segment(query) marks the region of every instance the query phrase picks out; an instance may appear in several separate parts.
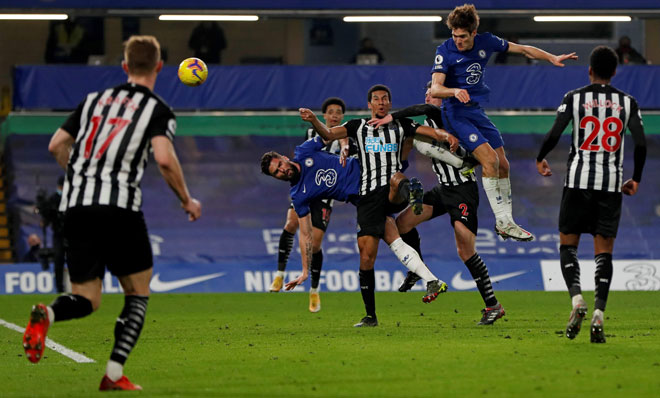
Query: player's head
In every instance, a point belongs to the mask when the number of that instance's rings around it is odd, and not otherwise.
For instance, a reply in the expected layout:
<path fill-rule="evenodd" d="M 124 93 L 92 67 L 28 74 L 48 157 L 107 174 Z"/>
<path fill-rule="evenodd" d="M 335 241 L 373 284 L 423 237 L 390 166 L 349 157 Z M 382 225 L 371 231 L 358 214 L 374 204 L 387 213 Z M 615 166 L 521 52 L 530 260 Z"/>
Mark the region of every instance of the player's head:
<path fill-rule="evenodd" d="M 390 88 L 382 84 L 378 84 L 371 87 L 368 91 L 367 97 L 368 101 L 368 106 L 372 113 L 372 117 L 382 118 L 386 116 L 389 112 L 391 108 L 391 93 Z"/>
<path fill-rule="evenodd" d="M 436 98 L 431 96 L 431 93 L 432 81 L 428 81 L 425 88 L 426 89 L 425 94 L 425 103 L 427 104 L 431 104 L 439 107 L 442 103 L 442 99 L 440 98 Z"/>
<path fill-rule="evenodd" d="M 618 63 L 618 57 L 615 51 L 609 47 L 605 46 L 598 46 L 591 51 L 590 60 L 589 74 L 597 78 L 609 81 L 615 74 Z"/>
<path fill-rule="evenodd" d="M 346 107 L 344 102 L 341 98 L 335 97 L 330 97 L 325 100 L 322 105 L 322 112 L 327 126 L 331 128 L 340 125 L 343 119 Z"/>
<path fill-rule="evenodd" d="M 160 45 L 158 41 L 154 36 L 146 35 L 139 36 L 135 35 L 129 38 L 124 44 L 124 58 L 122 65 L 129 76 L 147 76 L 159 72 L 162 67 Z"/>
<path fill-rule="evenodd" d="M 465 5 L 456 7 L 449 15 L 447 19 L 447 25 L 452 32 L 452 38 L 459 51 L 463 51 L 470 50 L 474 44 L 474 40 L 479 24 L 479 18 L 475 6 L 471 4 L 463 4 Z"/>
<path fill-rule="evenodd" d="M 261 159 L 261 169 L 262 173 L 284 181 L 298 181 L 300 174 L 300 172 L 296 165 L 285 156 L 273 151 L 271 151 L 264 154 Z"/>

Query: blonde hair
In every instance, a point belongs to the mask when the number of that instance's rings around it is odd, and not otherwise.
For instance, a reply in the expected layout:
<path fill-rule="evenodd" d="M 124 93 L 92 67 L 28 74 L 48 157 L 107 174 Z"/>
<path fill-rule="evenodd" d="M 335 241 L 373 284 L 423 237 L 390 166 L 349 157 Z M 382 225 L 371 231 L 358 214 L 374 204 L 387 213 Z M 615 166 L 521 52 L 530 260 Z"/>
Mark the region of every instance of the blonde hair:
<path fill-rule="evenodd" d="M 143 76 L 152 73 L 156 68 L 161 58 L 160 51 L 160 45 L 158 41 L 154 36 L 148 35 L 142 35 L 138 36 L 134 35 L 129 38 L 124 44 L 124 59 L 127 64 L 129 73 L 133 75 Z"/>

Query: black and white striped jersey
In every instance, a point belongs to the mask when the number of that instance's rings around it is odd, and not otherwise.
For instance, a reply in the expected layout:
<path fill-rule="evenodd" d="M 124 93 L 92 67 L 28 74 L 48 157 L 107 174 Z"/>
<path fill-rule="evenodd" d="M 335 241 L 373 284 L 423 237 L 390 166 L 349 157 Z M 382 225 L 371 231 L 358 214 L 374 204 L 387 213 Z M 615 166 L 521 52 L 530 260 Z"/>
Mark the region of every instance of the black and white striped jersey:
<path fill-rule="evenodd" d="M 633 97 L 609 85 L 601 84 L 592 84 L 567 93 L 558 109 L 555 122 L 548 136 L 557 136 L 556 141 L 569 122 L 573 122 L 572 142 L 569 154 L 565 186 L 570 188 L 587 189 L 612 192 L 620 192 L 623 181 L 623 165 L 624 143 L 623 134 L 629 128 L 636 145 L 644 140 L 641 114 L 636 101 Z M 549 151 L 545 143 L 537 159 L 542 160 Z M 638 173 L 641 179 L 641 167 Z"/>
<path fill-rule="evenodd" d="M 146 87 L 127 83 L 116 87 L 89 94 L 61 127 L 75 138 L 69 157 L 60 211 L 76 206 L 109 205 L 136 211 L 140 210 L 142 199 L 140 184 L 147 162 L 153 137 L 161 135 L 173 140 L 176 128 L 175 116 L 170 107 L 159 97 Z"/>
<path fill-rule="evenodd" d="M 364 195 L 388 184 L 391 176 L 401 169 L 401 154 L 404 138 L 413 137 L 417 129 L 420 125 L 411 119 L 403 118 L 392 122 L 387 125 L 376 128 L 367 124 L 368 119 L 353 119 L 342 125 L 346 128 L 348 137 L 354 139 L 357 146 L 358 156 L 361 167 L 360 195 Z"/>
<path fill-rule="evenodd" d="M 470 173 L 466 176 L 464 175 L 455 167 L 439 160 L 430 157 L 432 164 L 432 168 L 436 175 L 440 184 L 446 186 L 455 186 L 469 182 L 476 182 L 474 175 L 474 173 Z M 438 123 L 435 119 L 428 116 L 423 124 L 435 128 L 442 128 L 441 118 Z"/>

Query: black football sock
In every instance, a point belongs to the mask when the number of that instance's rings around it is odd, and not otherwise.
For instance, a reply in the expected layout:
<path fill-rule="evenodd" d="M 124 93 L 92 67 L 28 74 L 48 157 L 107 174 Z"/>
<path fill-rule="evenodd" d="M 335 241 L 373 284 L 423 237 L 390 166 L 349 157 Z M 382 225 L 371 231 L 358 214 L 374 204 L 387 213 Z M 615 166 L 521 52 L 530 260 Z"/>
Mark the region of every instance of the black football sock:
<path fill-rule="evenodd" d="M 91 301 L 81 295 L 68 294 L 58 296 L 50 306 L 52 308 L 55 318 L 55 322 L 85 317 L 93 312 L 93 307 Z"/>
<path fill-rule="evenodd" d="M 568 289 L 568 291 L 571 297 L 581 293 L 580 274 L 580 268 L 577 256 L 577 246 L 561 245 L 560 248 L 560 261 L 562 274 Z"/>
<path fill-rule="evenodd" d="M 283 229 L 279 242 L 278 259 L 278 271 L 285 271 L 289 256 L 292 250 L 294 239 L 295 234 L 291 234 L 291 233 Z"/>
<path fill-rule="evenodd" d="M 415 227 L 407 233 L 400 235 L 403 241 L 415 250 L 419 255 L 421 260 L 423 261 L 422 253 L 420 248 L 421 240 L 420 236 Z"/>
<path fill-rule="evenodd" d="M 492 285 L 486 265 L 476 252 L 473 256 L 468 259 L 465 263 L 475 282 L 484 302 L 487 307 L 493 307 L 497 305 L 498 301 L 495 296 Z"/>
<path fill-rule="evenodd" d="M 312 255 L 311 274 L 311 288 L 318 288 L 319 284 L 322 267 L 323 261 L 323 254 L 322 250 L 320 250 Z"/>
<path fill-rule="evenodd" d="M 613 272 L 612 255 L 611 253 L 602 253 L 595 256 L 596 265 L 595 280 L 595 309 L 605 311 L 607 301 Z"/>
<path fill-rule="evenodd" d="M 365 306 L 366 314 L 369 316 L 376 317 L 375 306 L 375 275 L 374 268 L 370 270 L 360 270 L 359 275 L 360 287 L 363 301 Z"/>
<path fill-rule="evenodd" d="M 399 182 L 398 189 L 398 197 L 400 202 L 407 201 L 409 200 L 410 190 L 410 182 L 407 178 Z"/>
<path fill-rule="evenodd" d="M 130 295 L 125 297 L 125 303 L 122 311 L 120 315 L 117 319 L 114 332 L 115 340 L 112 353 L 110 359 L 122 365 L 124 365 L 130 352 L 137 342 L 144 323 L 149 296 L 144 296 Z"/>

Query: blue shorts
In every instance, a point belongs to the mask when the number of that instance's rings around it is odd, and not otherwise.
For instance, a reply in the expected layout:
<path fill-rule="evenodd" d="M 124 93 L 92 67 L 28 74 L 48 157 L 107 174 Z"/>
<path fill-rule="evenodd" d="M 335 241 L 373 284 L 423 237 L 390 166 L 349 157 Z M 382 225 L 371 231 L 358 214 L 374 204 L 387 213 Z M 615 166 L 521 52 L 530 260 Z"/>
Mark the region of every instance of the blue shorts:
<path fill-rule="evenodd" d="M 502 147 L 504 143 L 500 133 L 497 128 L 486 115 L 483 109 L 476 102 L 466 106 L 464 104 L 448 106 L 443 106 L 442 116 L 444 127 L 458 138 L 462 146 L 472 152 L 479 146 L 487 142 L 494 149 Z"/>

